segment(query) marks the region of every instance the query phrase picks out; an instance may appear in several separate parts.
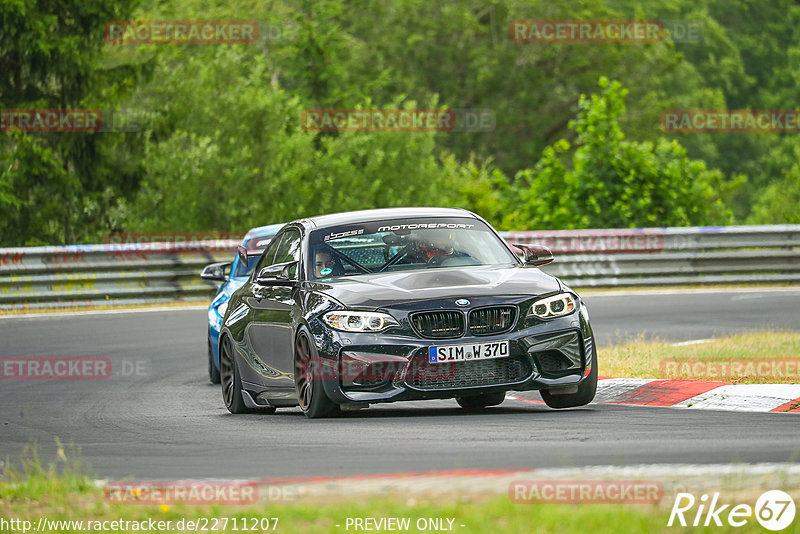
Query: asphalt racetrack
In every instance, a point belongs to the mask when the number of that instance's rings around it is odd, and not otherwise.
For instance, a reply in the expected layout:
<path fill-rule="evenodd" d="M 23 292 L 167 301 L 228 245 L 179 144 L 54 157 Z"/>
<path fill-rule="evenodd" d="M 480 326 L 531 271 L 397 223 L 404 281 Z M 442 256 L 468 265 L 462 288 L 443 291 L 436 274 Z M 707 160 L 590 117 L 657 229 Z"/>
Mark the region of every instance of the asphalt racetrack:
<path fill-rule="evenodd" d="M 0 381 L 0 457 L 15 457 L 32 438 L 40 442 L 45 460 L 54 458 L 54 438 L 81 446 L 83 458 L 100 478 L 134 477 L 139 479 L 307 477 L 462 469 L 503 469 L 663 463 L 800 462 L 800 422 L 794 414 L 730 412 L 596 404 L 580 409 L 555 411 L 538 404 L 510 400 L 481 414 L 465 414 L 453 400 L 378 405 L 331 420 L 307 420 L 298 409 L 280 410 L 274 415 L 231 416 L 223 406 L 219 387 L 208 383 L 206 372 L 206 313 L 198 309 L 0 319 L 0 356 L 98 356 L 110 358 L 115 373 L 106 380 L 76 381 Z M 585 295 L 599 346 L 639 333 L 675 341 L 708 338 L 742 330 L 768 328 L 800 330 L 800 289 L 731 291 Z"/>

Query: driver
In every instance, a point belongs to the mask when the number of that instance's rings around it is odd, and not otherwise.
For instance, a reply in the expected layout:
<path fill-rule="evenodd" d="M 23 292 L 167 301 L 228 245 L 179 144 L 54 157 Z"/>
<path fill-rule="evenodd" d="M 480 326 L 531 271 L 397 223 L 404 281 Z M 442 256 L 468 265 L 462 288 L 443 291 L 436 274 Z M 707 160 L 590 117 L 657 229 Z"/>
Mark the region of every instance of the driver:
<path fill-rule="evenodd" d="M 315 273 L 317 278 L 324 278 L 330 276 L 339 270 L 339 263 L 332 254 L 326 251 L 316 251 L 314 264 L 315 268 Z"/>
<path fill-rule="evenodd" d="M 433 258 L 437 256 L 446 256 L 454 254 L 454 246 L 452 232 L 443 233 L 434 231 L 435 232 L 428 231 L 421 236 L 417 243 L 417 247 L 420 252 L 422 257 L 422 261 L 428 262 Z"/>

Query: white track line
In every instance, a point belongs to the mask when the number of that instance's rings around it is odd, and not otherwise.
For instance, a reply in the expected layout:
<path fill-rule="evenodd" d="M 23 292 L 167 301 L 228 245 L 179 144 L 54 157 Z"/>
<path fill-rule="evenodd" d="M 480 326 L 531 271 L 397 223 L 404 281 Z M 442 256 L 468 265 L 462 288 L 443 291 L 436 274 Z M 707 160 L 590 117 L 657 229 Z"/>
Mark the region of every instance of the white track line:
<path fill-rule="evenodd" d="M 800 384 L 737 384 L 735 385 L 724 385 L 676 404 L 673 407 L 680 407 L 698 409 L 719 409 L 731 411 L 768 412 L 796 399 L 800 398 Z"/>
<path fill-rule="evenodd" d="M 700 344 L 714 341 L 714 338 L 708 338 L 706 339 L 699 339 L 673 343 L 670 345 L 675 347 L 691 345 Z"/>

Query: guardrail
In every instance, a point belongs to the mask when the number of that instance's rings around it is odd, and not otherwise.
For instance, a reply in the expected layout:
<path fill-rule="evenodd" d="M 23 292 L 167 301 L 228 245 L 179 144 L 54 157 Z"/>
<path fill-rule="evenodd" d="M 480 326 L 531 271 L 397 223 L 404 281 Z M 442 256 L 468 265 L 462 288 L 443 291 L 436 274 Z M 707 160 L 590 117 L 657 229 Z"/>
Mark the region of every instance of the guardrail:
<path fill-rule="evenodd" d="M 522 232 L 508 232 L 501 234 L 508 242 L 526 244 L 540 244 L 550 247 L 556 258 L 555 262 L 541 269 L 560 277 L 574 287 L 604 287 L 662 285 L 746 283 L 790 283 L 800 281 L 800 225 L 764 225 L 760 226 L 688 227 L 599 230 L 577 230 Z"/>
<path fill-rule="evenodd" d="M 214 293 L 218 284 L 200 279 L 199 273 L 203 266 L 211 262 L 232 260 L 238 241 L 228 239 L 182 242 L 138 243 L 36 247 L 0 249 L 0 309 L 18 309 L 52 307 L 87 307 L 108 304 L 131 304 L 169 302 L 179 299 L 207 301 Z"/>
<path fill-rule="evenodd" d="M 546 245 L 554 251 L 556 262 L 541 269 L 562 278 L 573 287 L 604 287 L 733 283 L 800 283 L 800 225 L 750 226 L 504 232 L 500 234 L 510 243 Z M 0 249 L 0 309 L 95 306 L 105 304 L 170 302 L 178 299 L 206 301 L 214 294 L 217 284 L 199 279 L 199 271 L 206 263 L 231 260 L 238 241 L 227 239 L 168 243 L 138 243 L 62 246 Z"/>

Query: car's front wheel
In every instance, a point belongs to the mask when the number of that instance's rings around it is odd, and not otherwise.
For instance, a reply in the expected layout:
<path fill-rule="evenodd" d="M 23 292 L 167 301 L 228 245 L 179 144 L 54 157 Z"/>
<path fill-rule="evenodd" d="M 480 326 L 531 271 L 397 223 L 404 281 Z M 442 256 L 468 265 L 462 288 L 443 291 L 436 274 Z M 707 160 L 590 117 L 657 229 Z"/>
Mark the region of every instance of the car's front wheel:
<path fill-rule="evenodd" d="M 578 391 L 574 393 L 564 394 L 555 394 L 547 390 L 541 390 L 540 393 L 548 407 L 558 409 L 582 406 L 590 403 L 595 397 L 598 379 L 597 356 L 595 349 L 592 358 L 592 368 L 587 378 L 578 385 Z"/>
<path fill-rule="evenodd" d="M 463 409 L 473 410 L 480 409 L 501 404 L 505 399 L 505 392 L 495 392 L 486 394 L 463 397 L 456 397 L 457 402 Z"/>
<path fill-rule="evenodd" d="M 329 399 L 324 390 L 322 382 L 322 370 L 315 362 L 308 337 L 304 334 L 299 334 L 295 345 L 294 366 L 294 375 L 298 402 L 304 414 L 310 418 L 318 418 L 327 417 L 338 412 L 339 407 Z"/>

